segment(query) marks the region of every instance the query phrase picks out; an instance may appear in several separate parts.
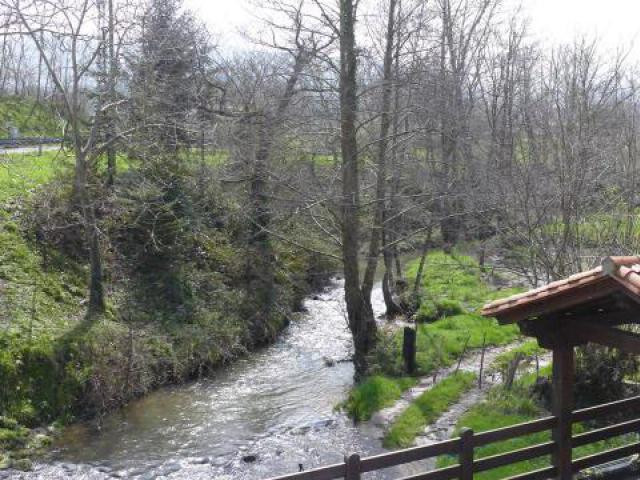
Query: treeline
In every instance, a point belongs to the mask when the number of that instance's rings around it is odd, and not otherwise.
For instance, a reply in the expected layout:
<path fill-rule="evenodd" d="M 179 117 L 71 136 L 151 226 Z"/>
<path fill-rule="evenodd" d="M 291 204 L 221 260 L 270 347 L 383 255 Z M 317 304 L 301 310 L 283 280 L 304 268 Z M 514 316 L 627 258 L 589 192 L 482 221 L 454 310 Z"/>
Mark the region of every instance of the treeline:
<path fill-rule="evenodd" d="M 90 263 L 89 309 L 92 316 L 105 313 L 111 289 L 110 246 L 119 235 L 103 226 L 123 197 L 130 212 L 150 213 L 147 204 L 165 210 L 180 205 L 176 179 L 200 174 L 183 170 L 189 162 L 216 168 L 215 184 L 221 189 L 221 197 L 235 205 L 249 229 L 242 234 L 249 259 L 244 276 L 258 308 L 255 329 L 275 308 L 279 244 L 343 263 L 348 323 L 354 337 L 356 376 L 367 373 L 367 357 L 377 341 L 370 297 L 379 264 L 383 267 L 385 299 L 389 313 L 399 313 L 403 286 L 399 251 L 441 244 L 447 249 L 462 241 L 477 242 L 482 257 L 529 279 L 532 285 L 582 269 L 600 255 L 636 251 L 639 231 L 636 223 L 637 115 L 636 73 L 623 54 L 599 50 L 596 40 L 578 39 L 572 44 L 545 50 L 527 35 L 525 21 L 498 0 L 385 1 L 381 4 L 359 6 L 353 1 L 277 2 L 263 10 L 263 34 L 254 36 L 255 48 L 231 52 L 217 47 L 203 25 L 176 1 L 133 2 L 60 0 L 27 4 L 11 0 L 0 0 L 3 36 L 38 52 L 37 60 L 66 121 L 66 138 L 74 157 L 73 180 L 66 204 L 74 216 L 81 249 Z M 171 251 L 177 239 L 170 224 L 154 223 L 147 237 L 140 240 L 146 249 Z M 121 185 L 130 178 L 128 161 L 136 165 L 137 187 L 150 184 L 164 192 L 153 200 L 124 194 Z"/>

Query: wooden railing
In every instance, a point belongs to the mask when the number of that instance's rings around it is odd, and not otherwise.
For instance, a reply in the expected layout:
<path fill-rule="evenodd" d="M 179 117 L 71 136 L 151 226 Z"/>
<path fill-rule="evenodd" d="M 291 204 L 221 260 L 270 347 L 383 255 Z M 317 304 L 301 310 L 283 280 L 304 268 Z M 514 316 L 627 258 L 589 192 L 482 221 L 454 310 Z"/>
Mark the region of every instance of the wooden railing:
<path fill-rule="evenodd" d="M 551 431 L 559 425 L 556 417 L 544 418 L 499 429 L 477 433 L 465 428 L 458 437 L 438 443 L 391 452 L 363 458 L 356 454 L 345 457 L 345 462 L 278 477 L 270 480 L 330 480 L 342 478 L 346 480 L 360 480 L 361 474 L 444 455 L 458 455 L 458 464 L 406 477 L 401 480 L 447 480 L 451 479 L 472 480 L 474 474 L 532 459 L 553 454 L 557 443 L 550 441 L 492 456 L 475 459 L 475 448 L 544 431 Z M 572 436 L 572 448 L 589 444 L 619 436 L 640 431 L 640 418 L 631 420 L 582 433 Z M 622 412 L 640 412 L 640 396 L 574 411 L 571 416 L 571 424 Z M 630 444 L 573 460 L 572 467 L 574 473 L 598 465 L 635 454 L 640 453 L 640 440 Z M 558 469 L 552 466 L 510 477 L 508 480 L 538 480 L 555 478 Z"/>

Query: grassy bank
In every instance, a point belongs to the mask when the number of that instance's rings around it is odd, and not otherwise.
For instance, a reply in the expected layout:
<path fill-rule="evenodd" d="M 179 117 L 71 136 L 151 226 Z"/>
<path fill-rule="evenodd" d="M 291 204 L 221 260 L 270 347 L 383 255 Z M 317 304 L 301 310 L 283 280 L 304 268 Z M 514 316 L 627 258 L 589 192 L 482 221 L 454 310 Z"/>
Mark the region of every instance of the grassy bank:
<path fill-rule="evenodd" d="M 0 466 L 28 467 L 28 457 L 48 441 L 41 427 L 88 417 L 117 407 L 160 386 L 184 381 L 199 376 L 273 339 L 291 319 L 302 297 L 316 287 L 336 266 L 324 258 L 274 241 L 273 308 L 256 320 L 258 308 L 246 273 L 251 259 L 241 205 L 224 198 L 217 189 L 214 170 L 203 170 L 202 164 L 185 162 L 172 184 L 162 172 L 144 171 L 136 163 L 124 164 L 116 184 L 118 200 L 107 196 L 101 208 L 110 214 L 100 218 L 108 293 L 107 313 L 102 316 L 85 316 L 89 269 L 76 214 L 68 209 L 70 159 L 48 151 L 41 155 L 4 155 L 0 179 L 0 419 Z M 165 202 L 168 193 L 178 200 Z M 150 234 L 157 244 L 150 249 Z"/>
<path fill-rule="evenodd" d="M 504 345 L 513 341 L 518 337 L 518 329 L 516 325 L 500 326 L 495 319 L 485 318 L 478 313 L 481 306 L 487 301 L 516 293 L 516 289 L 494 290 L 483 280 L 480 267 L 472 258 L 462 255 L 450 255 L 435 250 L 428 255 L 417 300 L 418 304 L 416 318 L 417 323 L 417 375 L 427 375 L 438 369 L 452 364 L 468 351 L 486 346 Z M 377 351 L 372 359 L 375 375 L 366 379 L 352 391 L 346 405 L 347 410 L 354 419 L 366 420 L 375 412 L 397 400 L 405 389 L 412 385 L 412 381 L 403 375 L 402 346 L 402 332 L 380 339 Z M 418 267 L 418 260 L 409 263 L 406 272 L 406 277 L 412 286 Z"/>
<path fill-rule="evenodd" d="M 5 127 L 7 124 L 12 126 L 18 128 L 21 136 L 32 137 L 42 136 L 57 137 L 62 135 L 62 123 L 56 114 L 52 105 L 44 102 L 39 103 L 32 99 L 20 97 L 6 96 L 0 98 L 0 137 L 5 138 L 9 137 L 9 132 Z"/>
<path fill-rule="evenodd" d="M 428 425 L 432 423 L 451 406 L 459 401 L 462 395 L 471 388 L 475 381 L 475 375 L 468 372 L 459 372 L 437 383 L 434 387 L 420 395 L 394 422 L 384 438 L 384 444 L 387 448 L 411 446 L 416 437 Z"/>

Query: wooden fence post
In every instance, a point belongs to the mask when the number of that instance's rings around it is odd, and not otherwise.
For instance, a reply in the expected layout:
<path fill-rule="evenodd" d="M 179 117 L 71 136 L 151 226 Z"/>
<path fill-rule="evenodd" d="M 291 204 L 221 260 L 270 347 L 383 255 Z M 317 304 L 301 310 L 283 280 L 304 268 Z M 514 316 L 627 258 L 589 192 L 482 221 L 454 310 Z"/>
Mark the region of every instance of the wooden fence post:
<path fill-rule="evenodd" d="M 416 367 L 416 330 L 410 327 L 404 327 L 403 336 L 403 357 L 405 365 L 405 369 L 408 374 L 414 374 Z"/>
<path fill-rule="evenodd" d="M 483 339 L 481 355 L 479 372 L 478 377 L 478 388 L 481 389 L 482 387 L 483 382 L 484 366 L 485 355 L 486 349 L 486 331 L 483 335 Z"/>
<path fill-rule="evenodd" d="M 361 480 L 360 469 L 360 456 L 357 454 L 353 454 L 345 458 L 345 467 L 346 465 L 345 474 L 345 480 Z"/>
<path fill-rule="evenodd" d="M 556 479 L 561 480 L 569 480 L 573 479 L 572 468 L 572 447 L 571 443 L 572 431 L 573 392 L 574 374 L 574 351 L 573 346 L 563 342 L 554 345 L 552 357 L 552 413 L 556 418 L 556 426 L 553 430 L 552 436 L 555 443 L 552 458 L 552 463 L 557 469 Z"/>
<path fill-rule="evenodd" d="M 460 433 L 460 441 L 461 441 L 459 454 L 460 474 L 460 480 L 473 480 L 474 438 L 473 440 L 474 433 L 472 429 L 467 428 L 463 428 Z"/>

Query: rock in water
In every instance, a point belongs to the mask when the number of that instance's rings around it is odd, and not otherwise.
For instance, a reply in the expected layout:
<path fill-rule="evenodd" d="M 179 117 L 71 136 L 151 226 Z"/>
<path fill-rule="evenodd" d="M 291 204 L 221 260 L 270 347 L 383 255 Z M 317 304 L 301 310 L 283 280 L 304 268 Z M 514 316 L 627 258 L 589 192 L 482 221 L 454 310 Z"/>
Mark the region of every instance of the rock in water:
<path fill-rule="evenodd" d="M 251 455 L 246 455 L 242 457 L 242 460 L 246 463 L 252 463 L 256 461 L 257 460 L 257 456 L 255 455 L 249 454 Z"/>
<path fill-rule="evenodd" d="M 325 364 L 325 366 L 330 367 L 331 367 L 335 366 L 336 362 L 334 359 L 330 358 L 325 356 L 324 358 L 323 356 L 323 360 Z"/>

